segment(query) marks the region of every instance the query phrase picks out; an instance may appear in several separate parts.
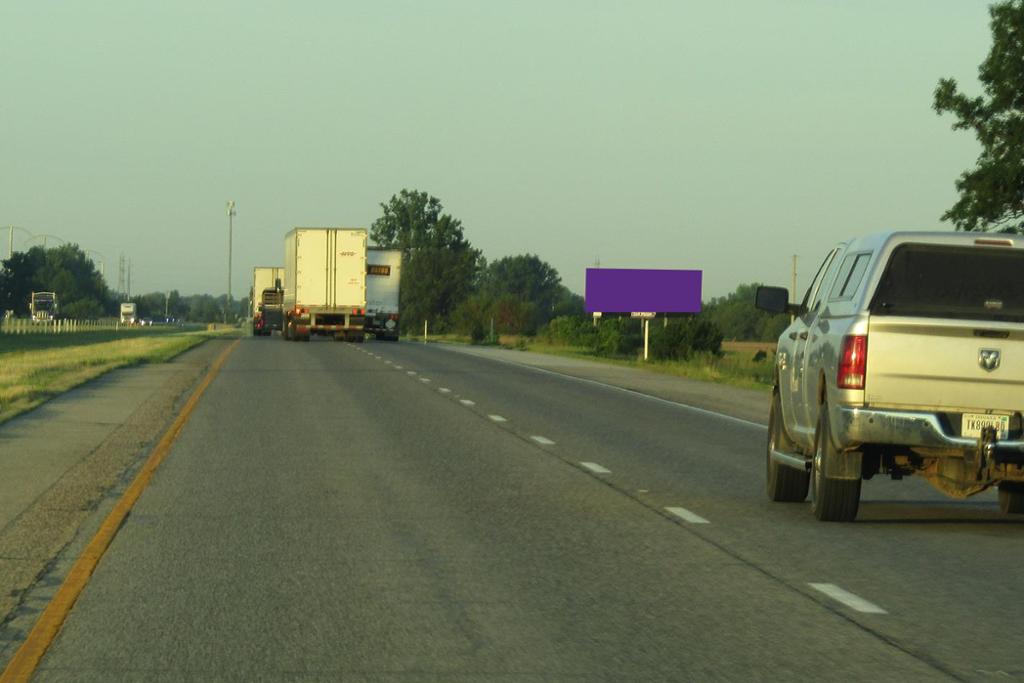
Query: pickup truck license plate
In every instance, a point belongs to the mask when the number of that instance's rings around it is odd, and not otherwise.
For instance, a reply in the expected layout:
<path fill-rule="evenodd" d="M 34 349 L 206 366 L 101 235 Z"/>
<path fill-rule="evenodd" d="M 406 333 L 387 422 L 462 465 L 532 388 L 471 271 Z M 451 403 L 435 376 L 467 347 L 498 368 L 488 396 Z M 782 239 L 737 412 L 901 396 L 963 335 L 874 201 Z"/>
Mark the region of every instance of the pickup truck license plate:
<path fill-rule="evenodd" d="M 962 415 L 961 435 L 964 437 L 971 437 L 975 438 L 980 437 L 982 428 L 988 426 L 996 427 L 998 439 L 1006 439 L 1008 434 L 1009 426 L 1009 416 L 1005 415 L 977 414 L 966 413 Z"/>

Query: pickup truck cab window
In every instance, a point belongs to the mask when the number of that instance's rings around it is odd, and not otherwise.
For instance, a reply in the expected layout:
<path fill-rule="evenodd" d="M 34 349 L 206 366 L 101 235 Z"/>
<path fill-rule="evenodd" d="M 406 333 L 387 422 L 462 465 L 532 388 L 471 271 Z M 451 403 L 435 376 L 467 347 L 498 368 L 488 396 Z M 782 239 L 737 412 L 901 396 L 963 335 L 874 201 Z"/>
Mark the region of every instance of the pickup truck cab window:
<path fill-rule="evenodd" d="M 859 287 L 869 264 L 871 252 L 861 252 L 847 255 L 843 262 L 829 297 L 829 301 L 848 301 L 852 299 Z"/>

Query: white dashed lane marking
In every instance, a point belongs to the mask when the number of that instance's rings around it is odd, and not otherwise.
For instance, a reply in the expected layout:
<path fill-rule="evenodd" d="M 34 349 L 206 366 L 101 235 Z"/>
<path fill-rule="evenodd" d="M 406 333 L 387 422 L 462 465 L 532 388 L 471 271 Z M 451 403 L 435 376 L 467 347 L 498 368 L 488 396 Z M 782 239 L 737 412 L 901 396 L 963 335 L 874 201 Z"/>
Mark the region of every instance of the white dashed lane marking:
<path fill-rule="evenodd" d="M 461 403 L 466 406 L 475 406 L 475 402 L 471 400 L 465 399 L 460 399 L 460 403 Z"/>
<path fill-rule="evenodd" d="M 666 507 L 665 509 L 672 514 L 690 523 L 699 524 L 709 524 L 710 521 L 682 507 Z"/>
<path fill-rule="evenodd" d="M 503 422 L 507 422 L 506 418 L 500 415 L 494 414 L 487 415 L 492 421 L 501 423 Z"/>
<path fill-rule="evenodd" d="M 885 610 L 875 604 L 870 602 L 831 583 L 809 583 L 809 585 L 816 590 L 858 612 L 872 614 L 888 614 Z"/>
<path fill-rule="evenodd" d="M 580 465 L 591 471 L 595 473 L 602 474 L 609 474 L 612 472 L 610 470 L 596 463 L 591 462 L 581 461 Z"/>
<path fill-rule="evenodd" d="M 446 394 L 451 393 L 451 389 L 444 387 L 442 387 L 437 390 L 441 393 L 442 393 Z"/>
<path fill-rule="evenodd" d="M 402 370 L 403 368 L 403 366 L 399 365 L 395 365 L 394 368 L 398 370 Z"/>
<path fill-rule="evenodd" d="M 409 370 L 411 371 L 407 371 L 407 374 L 411 376 L 414 376 L 418 373 L 415 371 Z"/>
<path fill-rule="evenodd" d="M 555 442 L 543 436 L 538 435 L 534 435 L 530 438 L 537 443 L 543 445 L 554 445 Z"/>
<path fill-rule="evenodd" d="M 428 383 L 431 382 L 431 379 L 424 377 L 419 377 L 420 381 L 424 383 Z"/>

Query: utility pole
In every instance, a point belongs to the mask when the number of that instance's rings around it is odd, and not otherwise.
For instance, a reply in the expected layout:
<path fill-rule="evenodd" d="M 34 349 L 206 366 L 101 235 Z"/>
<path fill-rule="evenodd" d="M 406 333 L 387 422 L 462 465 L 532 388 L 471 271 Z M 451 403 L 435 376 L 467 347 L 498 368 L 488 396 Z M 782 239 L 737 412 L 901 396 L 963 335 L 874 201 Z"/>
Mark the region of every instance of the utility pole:
<path fill-rule="evenodd" d="M 234 199 L 227 202 L 227 213 L 229 221 L 228 246 L 228 267 L 227 298 L 225 304 L 224 323 L 228 324 L 228 311 L 231 304 L 231 281 L 232 259 L 232 247 L 233 217 L 236 215 Z"/>
<path fill-rule="evenodd" d="M 14 226 L 10 224 L 9 229 L 9 250 L 8 257 L 9 259 L 13 257 L 13 252 L 14 230 Z"/>
<path fill-rule="evenodd" d="M 792 255 L 792 301 L 797 302 L 797 255 Z M 791 315 L 791 324 L 795 318 L 795 315 Z"/>
<path fill-rule="evenodd" d="M 797 255 L 794 254 L 792 257 L 792 293 L 793 299 L 795 302 L 797 295 Z"/>
<path fill-rule="evenodd" d="M 123 252 L 119 255 L 117 293 L 118 293 L 119 297 L 123 297 L 125 292 L 125 256 Z"/>
<path fill-rule="evenodd" d="M 127 297 L 130 301 L 131 297 L 131 289 L 132 269 L 132 265 L 131 258 L 128 258 L 127 265 Z"/>

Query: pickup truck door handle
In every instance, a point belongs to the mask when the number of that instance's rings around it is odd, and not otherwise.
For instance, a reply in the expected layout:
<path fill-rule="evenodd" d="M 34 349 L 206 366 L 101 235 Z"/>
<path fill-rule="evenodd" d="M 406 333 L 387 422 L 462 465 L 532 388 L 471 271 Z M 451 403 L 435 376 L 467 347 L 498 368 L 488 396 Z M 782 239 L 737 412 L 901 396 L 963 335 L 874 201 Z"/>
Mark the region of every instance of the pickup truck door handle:
<path fill-rule="evenodd" d="M 797 338 L 797 334 L 796 332 L 792 332 L 787 336 L 792 340 L 796 340 Z"/>

